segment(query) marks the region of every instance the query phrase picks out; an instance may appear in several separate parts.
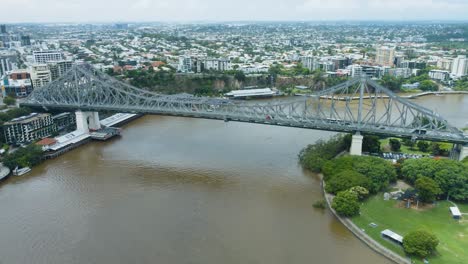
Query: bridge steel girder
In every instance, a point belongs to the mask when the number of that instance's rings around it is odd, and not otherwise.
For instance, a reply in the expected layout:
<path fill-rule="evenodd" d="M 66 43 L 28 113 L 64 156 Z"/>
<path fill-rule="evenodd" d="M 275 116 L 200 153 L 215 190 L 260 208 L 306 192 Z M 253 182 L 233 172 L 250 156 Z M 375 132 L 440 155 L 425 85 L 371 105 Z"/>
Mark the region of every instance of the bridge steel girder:
<path fill-rule="evenodd" d="M 459 130 L 451 125 L 444 119 L 432 111 L 400 97 L 374 81 L 366 78 L 356 78 L 319 92 L 310 97 L 265 101 L 247 102 L 183 95 L 165 95 L 139 89 L 115 79 L 85 64 L 75 66 L 63 76 L 48 85 L 34 90 L 22 105 L 46 109 L 55 109 L 91 111 L 107 111 L 182 116 L 243 122 L 324 130 L 331 131 L 380 135 L 468 144 L 468 138 Z"/>

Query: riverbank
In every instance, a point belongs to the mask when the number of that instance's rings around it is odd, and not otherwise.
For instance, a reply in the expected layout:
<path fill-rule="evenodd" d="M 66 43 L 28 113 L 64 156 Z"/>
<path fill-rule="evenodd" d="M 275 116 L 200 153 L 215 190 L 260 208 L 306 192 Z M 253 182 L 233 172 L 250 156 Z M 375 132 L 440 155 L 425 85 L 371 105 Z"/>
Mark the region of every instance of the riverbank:
<path fill-rule="evenodd" d="M 383 246 L 372 238 L 356 225 L 352 221 L 351 219 L 339 216 L 336 212 L 331 206 L 332 201 L 334 196 L 329 194 L 324 190 L 326 185 L 323 179 L 323 174 L 319 174 L 320 179 L 321 181 L 322 191 L 328 208 L 339 221 L 351 232 L 359 239 L 363 242 L 370 248 L 388 259 L 396 263 L 401 264 L 411 264 L 411 261 L 390 250 Z"/>

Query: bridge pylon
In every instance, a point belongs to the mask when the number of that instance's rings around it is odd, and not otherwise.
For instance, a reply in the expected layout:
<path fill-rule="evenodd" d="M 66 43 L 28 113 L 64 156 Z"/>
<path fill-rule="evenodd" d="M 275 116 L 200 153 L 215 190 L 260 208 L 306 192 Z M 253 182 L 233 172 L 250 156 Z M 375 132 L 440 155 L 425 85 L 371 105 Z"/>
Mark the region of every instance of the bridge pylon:
<path fill-rule="evenodd" d="M 464 158 L 468 157 L 468 144 L 464 145 L 460 145 L 460 152 L 459 159 L 461 162 Z"/>
<path fill-rule="evenodd" d="M 353 155 L 361 156 L 362 155 L 362 151 L 363 137 L 358 131 L 357 133 L 352 135 L 352 139 L 351 143 L 350 154 Z"/>
<path fill-rule="evenodd" d="M 85 132 L 89 132 L 90 128 L 92 130 L 97 130 L 101 128 L 98 112 L 87 112 L 79 110 L 75 112 L 76 118 L 77 130 L 83 131 Z"/>

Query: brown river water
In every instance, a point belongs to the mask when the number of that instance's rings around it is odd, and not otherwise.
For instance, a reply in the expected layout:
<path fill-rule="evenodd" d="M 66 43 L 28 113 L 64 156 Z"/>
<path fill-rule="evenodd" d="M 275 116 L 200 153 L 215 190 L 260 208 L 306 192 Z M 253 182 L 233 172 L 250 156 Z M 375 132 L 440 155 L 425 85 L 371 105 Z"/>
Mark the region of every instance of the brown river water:
<path fill-rule="evenodd" d="M 332 136 L 330 132 L 220 121 L 160 116 L 145 116 L 125 126 L 122 137 L 105 142 L 92 142 L 34 168 L 29 174 L 19 177 L 12 177 L 0 184 L 0 263 L 33 263 L 42 264 L 65 263 L 99 263 L 106 264 L 129 263 L 198 263 L 202 264 L 237 263 L 344 263 L 353 264 L 390 263 L 358 240 L 327 211 L 312 208 L 312 203 L 322 198 L 320 183 L 316 175 L 303 171 L 297 162 L 297 154 L 305 145 Z M 437 110 L 452 123 L 462 128 L 468 121 L 468 96 L 456 96 L 420 97 L 416 102 Z"/>

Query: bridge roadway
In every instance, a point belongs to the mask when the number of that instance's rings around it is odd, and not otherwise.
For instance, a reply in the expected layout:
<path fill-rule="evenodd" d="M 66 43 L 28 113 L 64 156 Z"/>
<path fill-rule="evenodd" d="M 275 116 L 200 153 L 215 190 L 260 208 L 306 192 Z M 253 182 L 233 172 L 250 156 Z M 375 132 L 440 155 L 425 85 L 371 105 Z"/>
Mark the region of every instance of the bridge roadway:
<path fill-rule="evenodd" d="M 26 102 L 20 105 L 31 107 L 47 109 L 61 109 L 65 111 L 105 111 L 160 115 L 210 119 L 241 122 L 290 127 L 339 132 L 354 133 L 359 132 L 363 134 L 415 139 L 460 144 L 468 144 L 468 136 L 461 133 L 428 130 L 423 133 L 415 133 L 415 128 L 406 128 L 394 126 L 388 126 L 380 124 L 360 124 L 353 122 L 336 119 L 322 118 L 314 118 L 307 114 L 305 115 L 295 114 L 293 109 L 288 109 L 291 111 L 266 111 L 269 109 L 277 108 L 279 104 L 261 103 L 254 103 L 250 104 L 243 102 L 235 102 L 228 100 L 211 100 L 207 102 L 201 100 L 199 104 L 192 102 L 187 104 L 181 103 L 171 103 L 171 107 L 163 106 L 159 108 L 154 106 L 149 108 L 134 106 L 128 106 L 122 107 L 110 105 L 61 105 L 57 104 L 49 105 L 44 105 Z M 300 104 L 305 105 L 305 100 L 295 100 Z M 288 100 L 287 105 L 292 104 Z M 239 108 L 236 112 L 235 108 Z"/>
<path fill-rule="evenodd" d="M 462 157 L 468 155 L 468 136 L 433 111 L 400 97 L 373 80 L 363 77 L 354 78 L 324 90 L 318 91 L 311 97 L 306 98 L 251 102 L 190 96 L 186 94 L 172 95 L 164 95 L 137 88 L 94 69 L 91 65 L 81 64 L 73 66 L 65 75 L 43 87 L 34 90 L 22 105 L 47 109 L 77 110 L 77 124 L 83 129 L 99 127 L 99 115 L 95 112 L 104 111 L 137 114 L 150 114 L 180 116 L 252 123 L 340 132 L 355 133 L 356 145 L 362 144 L 359 134 L 367 134 L 456 143 Z"/>

